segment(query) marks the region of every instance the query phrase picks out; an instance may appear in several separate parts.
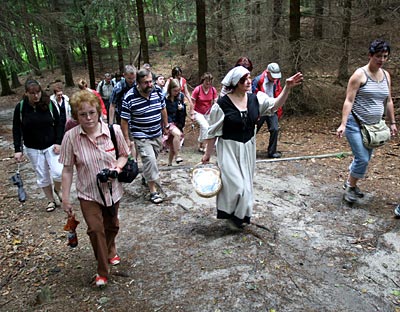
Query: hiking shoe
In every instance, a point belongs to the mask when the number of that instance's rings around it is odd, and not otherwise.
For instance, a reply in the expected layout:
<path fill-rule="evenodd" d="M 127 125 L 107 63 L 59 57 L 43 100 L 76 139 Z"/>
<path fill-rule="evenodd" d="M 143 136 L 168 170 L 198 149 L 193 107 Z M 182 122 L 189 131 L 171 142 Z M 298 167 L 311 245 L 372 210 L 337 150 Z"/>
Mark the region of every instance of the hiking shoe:
<path fill-rule="evenodd" d="M 350 203 L 352 203 L 356 202 L 358 197 L 357 197 L 355 189 L 357 188 L 355 187 L 353 187 L 347 186 L 344 195 L 344 200 Z"/>
<path fill-rule="evenodd" d="M 97 274 L 95 280 L 96 286 L 100 288 L 102 288 L 106 286 L 107 285 L 108 279 L 105 277 L 103 277 Z"/>
<path fill-rule="evenodd" d="M 395 207 L 394 212 L 396 218 L 400 218 L 400 204 Z"/>
<path fill-rule="evenodd" d="M 113 258 L 109 259 L 109 263 L 114 266 L 120 264 L 121 258 L 117 255 L 116 254 Z"/>
<path fill-rule="evenodd" d="M 364 193 L 361 191 L 359 187 L 355 186 L 354 189 L 355 187 L 355 193 L 358 198 L 362 198 L 364 197 Z M 348 185 L 350 188 L 350 185 L 348 181 L 345 181 L 343 187 L 344 191 Z"/>

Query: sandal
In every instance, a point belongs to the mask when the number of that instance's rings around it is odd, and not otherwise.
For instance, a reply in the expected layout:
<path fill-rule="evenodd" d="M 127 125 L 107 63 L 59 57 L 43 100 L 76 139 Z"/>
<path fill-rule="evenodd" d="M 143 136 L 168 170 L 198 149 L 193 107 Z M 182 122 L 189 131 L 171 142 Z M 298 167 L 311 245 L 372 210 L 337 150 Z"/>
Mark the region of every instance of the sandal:
<path fill-rule="evenodd" d="M 46 208 L 47 213 L 48 212 L 51 212 L 55 210 L 56 208 L 56 203 L 54 202 L 49 202 Z"/>
<path fill-rule="evenodd" d="M 183 160 L 179 155 L 176 159 L 176 163 L 178 164 L 182 162 Z"/>
<path fill-rule="evenodd" d="M 153 192 L 155 193 L 150 193 L 150 201 L 155 204 L 158 204 L 162 202 L 163 200 L 159 193 L 157 192 Z"/>

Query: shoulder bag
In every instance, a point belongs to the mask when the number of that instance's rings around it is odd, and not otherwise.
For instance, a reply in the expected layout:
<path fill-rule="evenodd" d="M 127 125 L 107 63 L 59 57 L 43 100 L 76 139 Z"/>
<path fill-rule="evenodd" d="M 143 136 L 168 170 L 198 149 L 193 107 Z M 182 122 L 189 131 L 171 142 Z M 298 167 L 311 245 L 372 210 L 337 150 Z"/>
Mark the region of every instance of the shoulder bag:
<path fill-rule="evenodd" d="M 381 119 L 379 123 L 368 125 L 361 123 L 357 116 L 352 112 L 353 115 L 360 127 L 363 143 L 365 147 L 371 149 L 376 148 L 382 146 L 387 143 L 390 139 L 391 134 L 390 129 L 386 124 L 385 120 Z"/>

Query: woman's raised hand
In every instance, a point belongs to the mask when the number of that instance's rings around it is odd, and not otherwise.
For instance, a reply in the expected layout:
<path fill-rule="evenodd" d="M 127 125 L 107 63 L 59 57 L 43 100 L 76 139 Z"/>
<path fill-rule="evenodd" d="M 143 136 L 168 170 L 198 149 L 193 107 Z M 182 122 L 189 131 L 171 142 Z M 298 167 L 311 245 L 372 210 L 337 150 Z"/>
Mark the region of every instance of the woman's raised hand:
<path fill-rule="evenodd" d="M 304 80 L 303 76 L 301 72 L 297 72 L 296 74 L 286 79 L 286 87 L 291 88 L 300 85 L 303 81 Z"/>

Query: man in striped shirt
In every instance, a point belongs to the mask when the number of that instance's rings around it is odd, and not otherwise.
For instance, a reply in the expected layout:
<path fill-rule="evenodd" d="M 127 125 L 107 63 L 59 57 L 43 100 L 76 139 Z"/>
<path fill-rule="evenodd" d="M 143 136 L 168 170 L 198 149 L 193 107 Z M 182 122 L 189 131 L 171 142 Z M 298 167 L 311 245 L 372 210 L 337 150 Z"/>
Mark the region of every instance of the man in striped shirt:
<path fill-rule="evenodd" d="M 159 171 L 157 165 L 157 158 L 162 146 L 162 134 L 169 131 L 169 127 L 165 101 L 163 95 L 158 90 L 153 87 L 153 81 L 151 72 L 146 69 L 142 69 L 137 74 L 137 84 L 126 94 L 122 103 L 121 120 L 121 127 L 128 145 L 135 144 L 136 150 L 140 155 L 143 163 L 143 175 L 148 185 L 150 192 L 150 201 L 156 204 L 162 203 L 162 198 L 157 190 L 157 186 L 159 179 Z M 130 137 L 132 137 L 134 142 L 131 142 Z"/>

